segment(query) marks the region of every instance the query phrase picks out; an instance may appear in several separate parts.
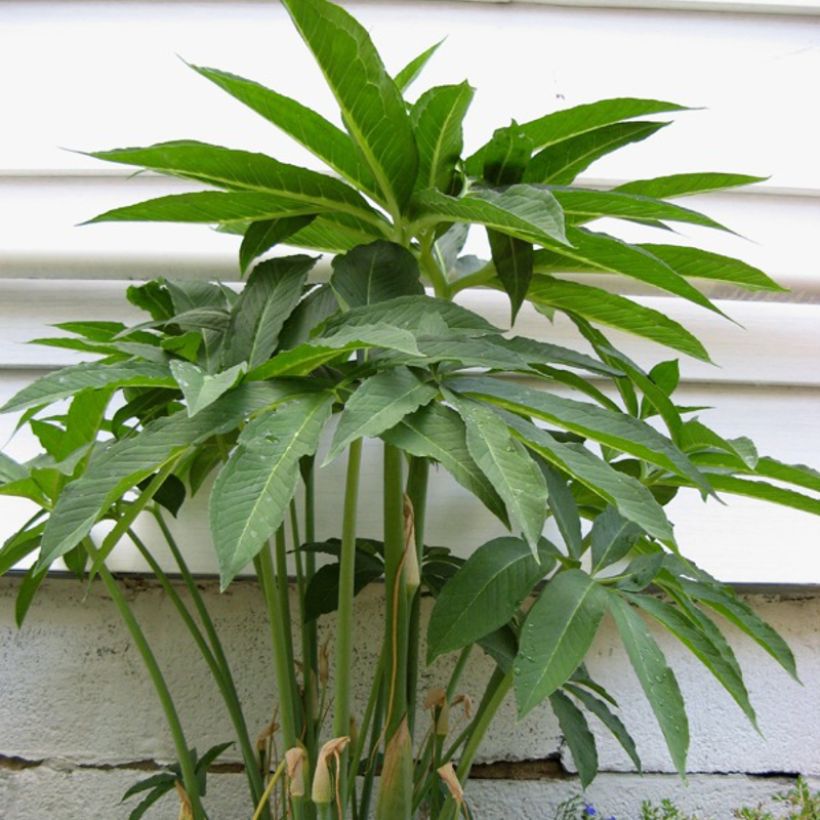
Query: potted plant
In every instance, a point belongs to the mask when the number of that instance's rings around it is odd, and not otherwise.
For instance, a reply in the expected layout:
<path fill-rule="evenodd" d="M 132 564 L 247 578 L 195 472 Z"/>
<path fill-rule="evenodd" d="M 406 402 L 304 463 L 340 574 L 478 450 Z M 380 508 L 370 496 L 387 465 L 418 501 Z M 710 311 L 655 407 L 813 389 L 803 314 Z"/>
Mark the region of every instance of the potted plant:
<path fill-rule="evenodd" d="M 163 707 L 179 758 L 174 768 L 134 786 L 136 819 L 166 792 L 177 789 L 182 816 L 204 819 L 206 770 L 227 744 L 200 755 L 190 748 L 160 666 L 106 560 L 122 543 L 132 543 L 147 561 L 204 657 L 233 724 L 248 783 L 247 817 L 343 818 L 468 815 L 462 787 L 499 704 L 514 695 L 520 716 L 549 700 L 585 785 L 597 772 L 597 753 L 584 713 L 599 717 L 639 767 L 638 752 L 607 691 L 589 676 L 583 660 L 605 614 L 613 619 L 678 770 L 684 773 L 689 729 L 678 685 L 647 625 L 649 619 L 678 637 L 725 687 L 751 722 L 756 718 L 737 661 L 713 615 L 744 630 L 793 676 L 795 660 L 785 642 L 734 593 L 683 556 L 663 507 L 684 487 L 706 496 L 741 494 L 820 513 L 820 473 L 759 455 L 748 438 L 725 439 L 676 402 L 678 361 L 667 360 L 646 371 L 610 342 L 604 329 L 631 332 L 685 355 L 709 361 L 702 342 L 669 317 L 595 284 L 601 272 L 628 277 L 719 314 L 697 282 L 725 282 L 751 290 L 779 290 L 766 274 L 738 260 L 684 245 L 630 243 L 589 226 L 603 216 L 662 229 L 675 222 L 723 229 L 713 219 L 669 200 L 755 182 L 758 178 L 724 173 L 677 174 L 598 190 L 574 185 L 575 177 L 604 154 L 647 138 L 666 124 L 640 118 L 681 109 L 681 105 L 646 99 L 606 99 L 499 128 L 480 149 L 464 157 L 462 123 L 474 93 L 467 83 L 429 88 L 411 103 L 404 95 L 437 47 L 426 50 L 393 78 L 360 23 L 328 0 L 285 0 L 284 4 L 339 103 L 343 129 L 296 101 L 235 74 L 196 65 L 194 70 L 289 135 L 329 167 L 323 174 L 262 155 L 188 140 L 94 153 L 100 159 L 202 182 L 203 191 L 166 196 L 106 212 L 91 221 L 168 221 L 205 223 L 242 236 L 238 261 L 248 280 L 240 293 L 217 283 L 156 280 L 128 288 L 128 300 L 147 314 L 136 327 L 100 320 L 65 325 L 68 336 L 42 341 L 97 355 L 98 359 L 45 375 L 4 405 L 38 436 L 44 452 L 24 465 L 2 455 L 0 492 L 31 499 L 39 510 L 0 550 L 0 572 L 38 555 L 19 585 L 18 622 L 54 561 L 104 584 L 140 652 Z M 208 512 L 223 589 L 252 562 L 268 610 L 278 698 L 277 723 L 254 744 L 226 651 L 167 520 L 214 475 Z M 437 464 L 510 529 L 510 535 L 479 545 L 466 561 L 424 539 L 428 476 Z M 354 597 L 365 584 L 383 581 L 385 624 L 381 657 L 374 670 L 353 669 Z M 470 288 L 494 288 L 509 299 L 511 322 L 526 302 L 545 315 L 543 339 L 517 337 L 453 300 Z M 360 455 L 365 437 L 383 442 L 383 533 L 358 531 Z M 326 462 L 344 457 L 347 463 L 343 519 L 336 539 L 317 539 L 314 477 Z M 453 738 L 448 719 L 467 658 L 478 646 L 496 665 L 465 731 Z M 173 583 L 135 527 L 145 515 L 156 519 L 187 593 Z M 458 653 L 445 687 L 419 693 L 419 667 L 445 653 Z M 583 351 L 550 343 L 548 318 L 563 313 L 579 330 Z M 371 678 L 371 695 L 362 714 L 351 712 L 351 680 L 362 673 Z M 469 230 L 487 232 L 489 259 L 462 253 Z M 333 648 L 319 644 L 316 620 L 336 611 Z M 311 280 L 320 252 L 332 257 L 327 281 Z M 552 518 L 561 537 L 549 541 L 542 532 Z M 291 583 L 299 595 L 295 613 L 287 603 Z M 103 538 L 91 537 L 99 521 L 110 522 Z M 297 255 L 268 254 L 281 246 L 300 249 Z M 272 734 L 287 753 L 272 756 Z M 428 619 L 422 603 L 436 599 Z"/>

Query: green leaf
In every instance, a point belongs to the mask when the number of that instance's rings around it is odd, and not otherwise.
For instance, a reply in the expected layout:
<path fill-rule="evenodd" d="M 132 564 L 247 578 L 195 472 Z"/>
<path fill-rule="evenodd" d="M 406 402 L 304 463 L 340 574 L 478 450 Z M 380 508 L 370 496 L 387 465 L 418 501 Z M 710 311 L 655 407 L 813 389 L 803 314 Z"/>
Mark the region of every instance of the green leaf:
<path fill-rule="evenodd" d="M 586 788 L 596 776 L 598 769 L 598 760 L 595 740 L 581 711 L 561 691 L 556 691 L 550 697 L 550 704 L 572 755 L 573 760 L 577 768 L 582 788 Z"/>
<path fill-rule="evenodd" d="M 594 358 L 560 346 L 524 337 L 516 337 L 509 338 L 504 337 L 490 340 L 495 344 L 515 351 L 530 364 L 546 364 L 555 363 L 590 371 L 594 373 L 609 376 L 618 376 L 622 373 L 613 366 Z"/>
<path fill-rule="evenodd" d="M 580 558 L 583 551 L 581 524 L 578 508 L 570 488 L 564 476 L 546 462 L 541 460 L 540 466 L 547 485 L 549 507 L 563 538 L 569 554 L 574 559 Z"/>
<path fill-rule="evenodd" d="M 297 255 L 268 260 L 260 263 L 253 270 L 244 289 L 233 307 L 222 356 L 223 367 L 229 367 L 246 361 L 250 369 L 258 367 L 269 359 L 277 347 L 280 333 L 285 322 L 299 303 L 308 274 L 317 262 L 316 258 L 303 255 Z"/>
<path fill-rule="evenodd" d="M 521 126 L 534 145 L 538 149 L 557 144 L 572 137 L 589 132 L 600 127 L 639 117 L 658 113 L 684 111 L 685 107 L 669 102 L 645 99 L 627 98 L 613 98 L 580 105 L 548 114 Z"/>
<path fill-rule="evenodd" d="M 299 304 L 285 321 L 279 335 L 279 350 L 288 350 L 308 340 L 313 329 L 339 310 L 338 300 L 329 284 L 325 283 L 316 287 L 303 297 Z"/>
<path fill-rule="evenodd" d="M 220 87 L 232 96 L 252 109 L 289 135 L 340 175 L 368 193 L 373 194 L 377 189 L 372 177 L 349 136 L 317 113 L 296 101 L 240 76 L 212 68 L 191 66 L 196 71 Z"/>
<path fill-rule="evenodd" d="M 455 411 L 438 403 L 433 403 L 404 418 L 398 425 L 381 434 L 381 438 L 388 443 L 414 456 L 434 459 L 450 472 L 456 481 L 477 497 L 489 510 L 508 527 L 509 523 L 504 504 L 493 485 L 474 461 L 468 450 L 464 423 Z"/>
<path fill-rule="evenodd" d="M 212 375 L 205 372 L 192 363 L 180 360 L 173 360 L 170 364 L 170 368 L 187 402 L 187 410 L 189 417 L 193 417 L 210 405 L 234 386 L 241 377 L 246 367 L 245 363 L 241 363 L 217 374 Z"/>
<path fill-rule="evenodd" d="M 754 473 L 758 475 L 783 481 L 820 492 L 820 472 L 801 464 L 793 465 L 784 463 L 772 458 L 763 456 L 755 463 Z"/>
<path fill-rule="evenodd" d="M 225 588 L 241 569 L 249 563 L 282 523 L 295 489 L 299 474 L 299 459 L 315 452 L 321 432 L 330 415 L 333 399 L 325 393 L 294 400 L 270 414 L 263 415 L 246 427 L 240 438 L 240 445 L 217 476 L 211 496 L 210 511 L 211 528 L 220 569 L 221 588 Z"/>
<path fill-rule="evenodd" d="M 348 12 L 326 0 L 284 0 L 285 5 L 302 37 L 313 53 L 340 107 L 345 124 L 365 158 L 391 210 L 396 213 L 406 205 L 412 192 L 418 165 L 417 149 L 403 99 L 396 85 L 387 73 L 367 32 Z"/>
<path fill-rule="evenodd" d="M 670 123 L 662 122 L 627 122 L 608 125 L 565 139 L 538 152 L 531 160 L 525 178 L 527 182 L 560 184 L 569 184 L 596 160 L 626 145 L 644 140 Z"/>
<path fill-rule="evenodd" d="M 419 164 L 416 188 L 434 188 L 446 193 L 455 193 L 454 188 L 456 165 L 460 158 L 463 146 L 462 123 L 473 97 L 474 89 L 466 82 L 456 85 L 438 86 L 425 91 L 412 108 L 411 115 L 419 156 Z"/>
<path fill-rule="evenodd" d="M 15 604 L 15 622 L 18 629 L 22 627 L 31 605 L 38 590 L 47 575 L 47 571 L 33 566 L 26 571 L 21 583 L 18 586 Z"/>
<path fill-rule="evenodd" d="M 405 416 L 433 400 L 438 393 L 438 388 L 432 384 L 423 380 L 410 369 L 403 367 L 396 367 L 381 372 L 364 380 L 349 398 L 341 415 L 327 456 L 324 463 L 328 463 L 337 457 L 341 451 L 356 439 L 376 436 L 393 427 Z"/>
<path fill-rule="evenodd" d="M 322 615 L 335 611 L 338 607 L 340 567 L 338 563 L 322 565 L 311 578 L 306 589 L 304 602 L 306 623 L 312 621 Z M 383 563 L 373 556 L 357 549 L 355 559 L 353 594 L 357 595 L 364 587 L 380 578 L 384 573 Z"/>
<path fill-rule="evenodd" d="M 522 444 L 514 438 L 502 420 L 490 409 L 476 402 L 455 399 L 455 407 L 465 422 L 467 447 L 473 459 L 494 486 L 504 501 L 512 523 L 521 529 L 534 554 L 536 555 L 546 516 L 547 488 L 543 475 L 537 465 Z"/>
<path fill-rule="evenodd" d="M 486 543 L 473 552 L 464 564 L 445 585 L 439 594 L 430 617 L 427 634 L 428 663 L 446 652 L 460 649 L 483 638 L 509 622 L 538 581 L 547 575 L 555 565 L 556 548 L 544 539 L 540 540 L 537 560 L 528 544 L 520 538 L 500 537 Z"/>
<path fill-rule="evenodd" d="M 419 75 L 429 60 L 443 43 L 444 39 L 438 42 L 424 51 L 413 59 L 396 74 L 394 81 L 400 91 L 404 92 Z"/>
<path fill-rule="evenodd" d="M 499 280 L 510 299 L 512 312 L 511 325 L 514 321 L 526 297 L 532 279 L 534 267 L 534 250 L 531 243 L 494 230 L 488 230 L 487 234 L 491 250 L 492 260 Z"/>
<path fill-rule="evenodd" d="M 20 464 L 10 457 L 0 451 L 0 483 L 6 483 L 24 479 L 28 476 L 28 472 L 24 466 Z"/>
<path fill-rule="evenodd" d="M 703 193 L 751 184 L 763 181 L 767 178 L 738 174 L 715 172 L 698 172 L 677 174 L 648 179 L 631 181 L 618 186 L 612 190 L 659 198 L 665 198 Z"/>
<path fill-rule="evenodd" d="M 567 244 L 563 214 L 554 196 L 547 189 L 529 185 L 512 185 L 501 193 L 488 189 L 475 190 L 470 196 L 455 198 L 433 190 L 422 191 L 414 197 L 415 212 L 418 221 L 425 223 L 458 222 L 477 223 L 527 241 L 551 247 Z"/>
<path fill-rule="evenodd" d="M 548 583 L 529 612 L 522 628 L 519 651 L 514 668 L 515 692 L 519 717 L 524 716 L 563 685 L 582 662 L 594 638 L 606 607 L 606 596 L 603 589 L 588 575 L 577 568 L 557 573 Z"/>
<path fill-rule="evenodd" d="M 40 546 L 44 523 L 41 523 L 30 529 L 22 529 L 7 539 L 0 550 L 0 578 L 4 575 L 18 563 L 37 550 Z"/>
<path fill-rule="evenodd" d="M 590 540 L 592 556 L 592 572 L 595 573 L 625 557 L 641 534 L 640 528 L 633 522 L 624 519 L 614 508 L 610 507 L 595 518 L 590 533 Z"/>
<path fill-rule="evenodd" d="M 697 248 L 683 246 L 645 243 L 639 246 L 659 259 L 682 276 L 730 283 L 738 285 L 748 290 L 755 290 L 784 292 L 786 290 L 760 270 L 739 260 Z"/>
<path fill-rule="evenodd" d="M 327 213 L 318 216 L 287 240 L 285 244 L 304 249 L 310 249 L 330 253 L 341 253 L 351 250 L 359 245 L 368 243 L 383 236 L 383 231 L 369 223 L 343 213 Z"/>
<path fill-rule="evenodd" d="M 294 348 L 280 353 L 248 374 L 247 380 L 254 381 L 269 379 L 275 376 L 298 375 L 306 375 L 318 367 L 338 358 L 346 359 L 356 350 L 372 348 L 380 348 L 396 351 L 414 356 L 421 355 L 412 332 L 384 322 L 378 324 L 343 327 L 328 335 L 319 336 Z"/>
<path fill-rule="evenodd" d="M 596 288 L 547 276 L 535 276 L 529 290 L 528 297 L 534 304 L 550 306 L 566 312 L 576 313 L 593 322 L 602 324 L 649 339 L 704 361 L 709 361 L 709 356 L 701 342 L 682 326 L 662 313 L 638 304 L 624 297 Z"/>
<path fill-rule="evenodd" d="M 759 617 L 747 604 L 736 597 L 732 592 L 717 585 L 680 579 L 684 591 L 689 597 L 710 608 L 748 635 L 784 668 L 795 680 L 799 680 L 794 655 L 785 641 L 773 628 Z"/>
<path fill-rule="evenodd" d="M 689 743 L 689 731 L 684 702 L 677 681 L 664 656 L 642 619 L 622 597 L 612 592 L 609 596 L 609 610 L 613 617 L 632 665 L 664 736 L 672 759 L 681 776 L 686 776 L 686 759 Z"/>
<path fill-rule="evenodd" d="M 167 366 L 149 362 L 126 362 L 110 364 L 105 362 L 93 362 L 74 365 L 53 372 L 36 380 L 22 389 L 0 409 L 2 413 L 22 410 L 31 407 L 50 404 L 88 389 L 135 387 L 175 387 L 176 384 Z"/>
<path fill-rule="evenodd" d="M 276 245 L 287 239 L 311 223 L 315 217 L 311 216 L 299 216 L 293 217 L 253 222 L 245 232 L 239 251 L 240 269 L 243 275 L 253 261 Z"/>
<path fill-rule="evenodd" d="M 85 472 L 63 490 L 45 529 L 39 567 L 43 568 L 73 547 L 89 533 L 93 525 L 113 503 L 139 482 L 191 446 L 199 443 L 214 435 L 234 429 L 251 413 L 305 392 L 308 388 L 304 385 L 272 383 L 242 386 L 222 397 L 192 419 L 182 412 L 150 422 L 138 435 L 109 443 L 94 453 Z"/>
<path fill-rule="evenodd" d="M 551 188 L 556 198 L 570 221 L 576 223 L 606 217 L 626 219 L 641 219 L 675 221 L 723 230 L 727 230 L 724 226 L 699 212 L 651 197 L 613 191 L 603 191 L 572 188 Z"/>
<path fill-rule="evenodd" d="M 330 285 L 340 303 L 348 308 L 359 307 L 408 295 L 424 295 L 424 288 L 421 283 L 418 264 L 411 252 L 397 244 L 385 241 L 377 241 L 367 245 L 360 246 L 345 254 L 335 257 L 332 263 L 333 272 L 330 279 Z"/>
<path fill-rule="evenodd" d="M 498 405 L 514 412 L 523 412 L 642 459 L 688 478 L 705 493 L 712 492 L 709 482 L 674 444 L 647 424 L 624 413 L 617 413 L 589 404 L 558 396 L 543 390 L 537 390 L 487 377 L 452 379 L 447 385 L 454 390 Z"/>
<path fill-rule="evenodd" d="M 572 683 L 568 683 L 564 689 L 580 701 L 585 708 L 599 719 L 609 730 L 629 756 L 637 770 L 641 771 L 642 765 L 633 739 L 619 717 L 614 714 L 606 703 L 595 696 L 585 689 Z"/>
<path fill-rule="evenodd" d="M 747 690 L 733 655 L 730 660 L 723 653 L 702 630 L 679 609 L 649 595 L 629 595 L 627 599 L 644 610 L 676 637 L 699 659 L 733 698 L 753 725 L 757 726 L 756 714 L 750 702 Z M 724 643 L 724 649 L 731 653 L 731 649 Z"/>
<path fill-rule="evenodd" d="M 92 153 L 91 156 L 108 161 L 144 167 L 164 173 L 196 180 L 233 191 L 245 191 L 271 195 L 307 205 L 309 213 L 328 211 L 344 212 L 378 224 L 381 220 L 358 192 L 338 179 L 297 166 L 282 163 L 264 154 L 237 150 L 194 141 L 174 141 L 141 148 L 128 148 Z"/>
<path fill-rule="evenodd" d="M 514 414 L 502 412 L 504 418 L 526 446 L 594 492 L 610 504 L 614 505 L 623 516 L 634 522 L 666 544 L 675 545 L 672 528 L 663 510 L 651 493 L 640 481 L 615 469 L 581 445 L 561 443 L 547 432 Z"/>
<path fill-rule="evenodd" d="M 164 280 L 156 279 L 140 285 L 130 285 L 126 291 L 126 297 L 130 303 L 144 311 L 148 312 L 154 320 L 170 319 L 175 312 L 169 291 Z M 125 330 L 124 325 L 120 330 Z"/>

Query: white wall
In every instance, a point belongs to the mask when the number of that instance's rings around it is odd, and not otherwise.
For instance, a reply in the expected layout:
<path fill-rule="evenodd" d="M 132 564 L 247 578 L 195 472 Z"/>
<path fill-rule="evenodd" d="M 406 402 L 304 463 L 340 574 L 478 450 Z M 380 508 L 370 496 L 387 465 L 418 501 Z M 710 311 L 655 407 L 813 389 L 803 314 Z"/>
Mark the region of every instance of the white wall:
<path fill-rule="evenodd" d="M 347 4 L 367 25 L 394 69 L 445 34 L 449 36 L 419 85 L 468 80 L 479 89 L 468 123 L 468 146 L 477 146 L 495 126 L 512 117 L 522 120 L 549 110 L 609 96 L 648 96 L 707 108 L 679 115 L 675 126 L 592 167 L 586 181 L 597 183 L 688 170 L 727 170 L 772 175 L 753 189 L 691 201 L 750 240 L 687 229 L 685 238 L 759 265 L 793 291 L 777 298 L 752 298 L 724 288 L 713 294 L 744 329 L 647 291 L 636 297 L 674 316 L 703 338 L 721 368 L 683 361 L 685 400 L 717 408 L 703 416 L 725 435 L 750 434 L 766 454 L 820 465 L 820 258 L 815 245 L 820 216 L 820 166 L 816 153 L 820 129 L 812 82 L 820 72 L 820 6 L 816 0 L 611 0 L 569 5 L 372 0 Z M 120 299 L 127 280 L 155 276 L 236 278 L 236 240 L 201 227 L 142 225 L 73 226 L 107 207 L 185 188 L 185 184 L 147 175 L 127 180 L 127 170 L 107 167 L 59 147 L 88 150 L 187 137 L 269 152 L 289 162 L 307 159 L 271 127 L 186 68 L 176 56 L 248 75 L 336 115 L 310 58 L 276 2 L 104 2 L 4 0 L 0 10 L 0 325 L 0 401 L 36 375 L 73 359 L 59 350 L 23 345 L 25 339 L 51 332 L 46 325 L 74 318 L 132 315 Z M 70 710 L 79 690 L 104 681 L 104 707 L 126 701 L 145 682 L 133 661 L 105 654 L 117 630 L 96 597 L 84 608 L 56 581 L 25 634 L 16 636 L 6 609 L 0 614 L 4 697 L 0 706 L 0 816 L 18 820 L 46 816 L 80 820 L 83 802 L 63 803 L 62 815 L 28 800 L 34 790 L 50 801 L 73 789 L 109 797 L 132 775 L 99 767 L 170 753 L 156 724 L 108 709 L 89 727 L 60 719 L 25 732 L 20 721 L 33 713 L 31 686 L 53 693 L 69 690 L 73 699 L 44 710 L 50 721 Z M 792 636 L 812 670 L 806 690 L 792 689 L 750 654 L 757 688 L 767 699 L 769 746 L 750 734 L 735 735 L 733 712 L 696 695 L 698 737 L 692 767 L 708 780 L 692 780 L 711 812 L 724 815 L 736 788 L 752 802 L 771 790 L 761 780 L 719 779 L 718 772 L 804 771 L 819 775 L 820 730 L 802 717 L 820 712 L 811 700 L 818 684 L 817 601 L 766 605 Z M 810 585 L 820 583 L 820 522 L 802 514 L 733 499 L 728 508 L 683 501 L 674 510 L 681 543 L 692 556 L 721 577 L 738 582 Z M 496 531 L 456 487 L 444 481 L 435 488 L 430 537 L 466 550 Z M 535 817 L 533 806 L 548 806 L 557 787 L 551 782 L 512 788 L 487 781 L 477 786 L 488 816 Z M 503 724 L 490 756 L 541 757 L 558 748 L 555 728 L 545 716 L 537 731 Z M 195 510 L 179 525 L 200 572 L 214 568 L 201 514 Z M 566 343 L 573 340 L 569 328 L 525 312 L 518 330 Z M 243 636 L 245 619 L 255 605 L 244 592 L 221 602 Z M 340 504 L 332 471 L 322 479 L 328 493 L 323 529 L 335 530 Z M 0 501 L 0 537 L 22 520 L 24 505 Z M 643 363 L 670 357 L 670 353 L 632 339 L 623 343 Z M 478 294 L 470 304 L 502 324 L 507 313 L 494 298 Z M 47 765 L 15 771 L 3 767 L 3 755 L 49 760 Z M 638 787 L 669 794 L 680 787 L 668 773 Z M 595 787 L 621 801 L 625 783 L 612 774 Z M 12 440 L 8 452 L 26 458 L 34 444 L 22 436 Z M 692 693 L 707 684 L 681 659 Z M 149 620 L 156 591 L 134 596 Z M 364 509 L 363 529 L 378 528 L 379 509 Z M 379 460 L 373 453 L 364 479 L 376 485 Z M 0 442 L 10 437 L 14 420 L 0 416 Z M 121 570 L 140 567 L 125 551 L 116 558 Z M 611 673 L 616 685 L 633 686 L 616 663 Z M 155 707 L 147 690 L 138 698 L 149 712 Z M 667 773 L 660 754 L 650 768 Z M 621 764 L 607 756 L 604 766 L 615 772 Z M 59 628 L 84 623 L 81 635 Z M 195 726 L 208 721 L 191 706 Z M 605 634 L 599 653 L 609 658 Z"/>

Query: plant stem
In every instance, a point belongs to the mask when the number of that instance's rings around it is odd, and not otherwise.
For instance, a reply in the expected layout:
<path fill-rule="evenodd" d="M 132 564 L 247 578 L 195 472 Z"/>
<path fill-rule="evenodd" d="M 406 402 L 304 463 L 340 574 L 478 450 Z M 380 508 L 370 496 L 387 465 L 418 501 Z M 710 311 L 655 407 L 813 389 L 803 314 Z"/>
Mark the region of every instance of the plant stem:
<path fill-rule="evenodd" d="M 297 736 L 301 735 L 301 711 L 295 672 L 295 665 L 293 645 L 292 625 L 289 601 L 289 585 L 287 567 L 287 557 L 285 528 L 284 523 L 275 534 L 275 558 L 277 593 L 279 608 L 279 614 L 287 661 L 288 675 L 288 684 L 290 688 Z"/>
<path fill-rule="evenodd" d="M 448 701 L 452 700 L 455 695 L 455 690 L 471 653 L 473 646 L 472 644 L 462 648 L 450 677 L 446 691 L 446 697 Z"/>
<path fill-rule="evenodd" d="M 205 816 L 201 803 L 199 788 L 194 762 L 188 746 L 180 720 L 169 689 L 156 659 L 141 628 L 122 591 L 90 539 L 85 539 L 84 545 L 124 623 L 141 657 L 153 684 L 171 732 L 180 768 L 183 784 L 191 805 L 196 820 L 200 820 Z"/>
<path fill-rule="evenodd" d="M 287 758 L 283 757 L 271 778 L 264 792 L 261 796 L 257 804 L 252 820 L 261 820 L 262 817 L 269 814 L 269 808 L 268 803 L 277 782 L 285 770 L 287 762 Z"/>
<path fill-rule="evenodd" d="M 489 284 L 496 275 L 494 263 L 490 262 L 478 270 L 451 283 L 450 288 L 451 294 L 454 295 L 463 290 L 478 286 Z"/>
<path fill-rule="evenodd" d="M 415 544 L 418 568 L 422 567 L 426 514 L 427 491 L 429 475 L 429 462 L 426 458 L 413 457 L 410 462 L 407 483 L 407 494 L 412 504 L 414 520 Z M 412 593 L 410 604 L 409 625 L 408 629 L 409 637 L 407 668 L 407 702 L 408 728 L 412 737 L 414 731 L 418 682 L 419 653 L 420 611 L 421 595 L 418 589 Z"/>
<path fill-rule="evenodd" d="M 354 628 L 353 613 L 356 549 L 356 528 L 362 443 L 361 439 L 357 439 L 349 447 L 343 516 L 339 576 L 335 664 L 335 697 L 333 727 L 334 737 L 350 735 L 350 723 L 353 632 Z M 346 805 L 349 753 L 345 752 L 340 759 L 338 775 L 342 789 L 342 806 Z"/>
<path fill-rule="evenodd" d="M 428 233 L 420 238 L 420 252 L 419 261 L 421 270 L 427 277 L 434 289 L 435 295 L 440 298 L 447 299 L 451 298 L 451 288 L 445 275 L 434 258 L 432 251 L 435 239 L 433 231 L 429 231 Z"/>
<path fill-rule="evenodd" d="M 222 661 L 209 647 L 203 635 L 180 596 L 156 560 L 142 540 L 129 528 L 128 535 L 146 561 L 191 634 L 212 674 L 225 703 L 236 732 L 254 805 L 259 802 L 263 786 L 256 759 L 229 668 Z M 188 567 L 182 562 L 186 572 Z"/>

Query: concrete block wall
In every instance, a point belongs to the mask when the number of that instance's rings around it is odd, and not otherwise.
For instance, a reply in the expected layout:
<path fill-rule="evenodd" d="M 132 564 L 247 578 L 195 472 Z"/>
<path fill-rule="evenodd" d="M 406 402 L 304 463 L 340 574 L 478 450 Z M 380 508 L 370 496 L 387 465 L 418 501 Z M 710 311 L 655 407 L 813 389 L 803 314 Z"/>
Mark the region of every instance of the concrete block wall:
<path fill-rule="evenodd" d="M 173 749 L 150 683 L 110 600 L 97 584 L 86 594 L 86 586 L 64 577 L 47 580 L 21 631 L 13 626 L 13 606 L 19 580 L 0 580 L 0 816 L 5 820 L 111 820 L 128 817 L 128 809 L 118 803 L 127 787 L 173 758 Z M 759 719 L 761 734 L 757 734 L 731 700 L 674 638 L 657 635 L 677 675 L 689 710 L 692 742 L 686 783 L 675 775 L 658 729 L 610 625 L 605 622 L 589 658 L 590 671 L 620 700 L 622 716 L 636 739 L 645 770 L 637 775 L 620 749 L 596 725 L 602 774 L 587 792 L 588 798 L 620 820 L 637 817 L 642 799 L 675 798 L 685 808 L 713 818 L 730 818 L 732 806 L 755 804 L 788 787 L 797 773 L 820 780 L 820 594 L 751 595 L 750 603 L 787 638 L 796 653 L 803 686 L 794 682 L 749 639 L 729 629 Z M 467 795 L 477 818 L 551 819 L 556 804 L 581 791 L 556 721 L 546 706 L 517 723 L 511 701 L 502 709 L 488 737 Z M 162 590 L 150 580 L 123 578 L 131 604 L 165 670 L 191 743 L 202 749 L 231 738 L 231 731 L 218 695 L 199 656 Z M 211 581 L 201 583 L 233 666 L 252 733 L 268 723 L 275 700 L 264 607 L 255 582 L 242 580 L 221 596 Z M 361 714 L 367 692 L 366 670 L 374 663 L 381 637 L 383 588 L 372 586 L 357 598 L 356 669 L 361 671 L 353 708 Z M 250 812 L 237 754 L 229 749 L 209 778 L 208 802 L 213 820 L 247 820 Z M 462 678 L 462 689 L 477 700 L 492 664 L 477 650 Z M 445 678 L 448 662 L 444 659 L 425 671 L 421 692 Z M 146 816 L 157 820 L 175 815 L 173 797 Z M 325 619 L 323 630 L 332 629 L 332 618 Z"/>

